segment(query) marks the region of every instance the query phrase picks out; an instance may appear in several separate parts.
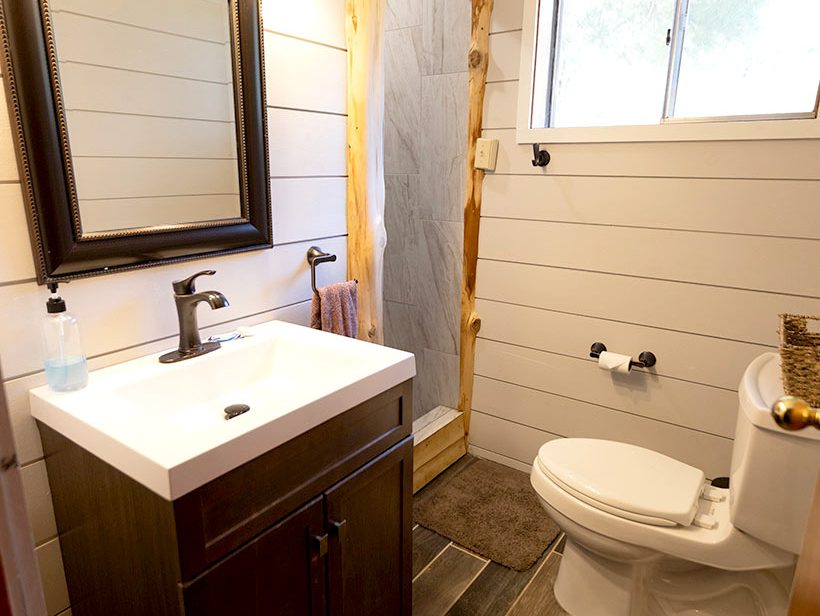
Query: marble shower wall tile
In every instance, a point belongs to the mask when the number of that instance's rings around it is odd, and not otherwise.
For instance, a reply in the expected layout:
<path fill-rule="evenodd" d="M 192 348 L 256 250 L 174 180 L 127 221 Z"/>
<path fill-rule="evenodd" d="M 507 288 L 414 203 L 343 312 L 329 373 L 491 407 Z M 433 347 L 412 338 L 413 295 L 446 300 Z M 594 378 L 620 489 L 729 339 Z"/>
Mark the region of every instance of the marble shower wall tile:
<path fill-rule="evenodd" d="M 456 409 L 458 402 L 459 365 L 458 355 L 443 353 L 429 349 L 424 349 L 422 353 L 419 371 L 419 397 L 418 405 L 414 405 L 414 418 L 423 415 L 439 405 L 444 405 Z M 416 417 L 416 407 L 419 411 Z"/>
<path fill-rule="evenodd" d="M 466 170 L 467 72 L 466 58 L 470 39 L 471 0 L 387 0 L 385 19 L 385 162 L 387 246 L 385 256 L 385 344 L 415 353 L 417 370 L 414 386 L 414 419 L 440 405 L 457 405 L 463 199 Z"/>
<path fill-rule="evenodd" d="M 423 69 L 425 75 L 461 72 L 467 71 L 467 58 L 471 33 L 471 0 L 424 0 L 423 27 Z"/>
<path fill-rule="evenodd" d="M 385 115 L 384 138 L 385 157 L 384 168 L 386 174 L 418 174 L 419 164 L 421 97 L 421 74 L 420 67 L 421 45 L 421 27 L 415 27 L 385 32 Z"/>
<path fill-rule="evenodd" d="M 466 154 L 468 73 L 447 74 L 422 77 L 421 106 L 425 129 L 421 137 L 421 174 L 422 178 L 419 209 L 421 218 L 432 220 L 463 221 L 463 207 L 466 172 Z"/>
<path fill-rule="evenodd" d="M 389 301 L 384 301 L 384 325 L 385 345 L 407 351 L 412 352 L 415 356 L 417 374 L 413 384 L 413 419 L 420 417 L 423 413 L 422 408 L 423 392 L 425 388 L 422 381 L 424 336 L 421 325 L 418 306 Z"/>
<path fill-rule="evenodd" d="M 413 382 L 412 390 L 413 392 L 412 417 L 413 421 L 423 416 L 427 411 L 424 410 L 424 402 L 422 398 L 424 389 L 421 377 L 417 372 L 417 375 Z M 416 361 L 417 370 L 421 370 L 422 362 L 420 356 L 416 356 Z"/>
<path fill-rule="evenodd" d="M 420 26 L 422 23 L 423 0 L 387 0 L 385 8 L 384 25 L 386 31 L 415 26 Z"/>
<path fill-rule="evenodd" d="M 462 265 L 463 228 L 461 223 L 456 222 L 421 220 L 420 253 L 417 284 L 422 328 L 425 334 L 426 348 L 446 353 L 457 354 L 459 346 L 460 304 L 460 296 Z"/>
<path fill-rule="evenodd" d="M 384 301 L 384 327 L 385 345 L 416 354 L 417 373 L 419 369 L 418 364 L 425 345 L 424 336 L 420 319 L 419 306 L 390 301 Z"/>
<path fill-rule="evenodd" d="M 387 242 L 384 259 L 384 296 L 385 300 L 412 304 L 416 302 L 416 286 L 420 224 L 418 209 L 419 175 L 385 175 L 385 223 L 387 234 Z"/>

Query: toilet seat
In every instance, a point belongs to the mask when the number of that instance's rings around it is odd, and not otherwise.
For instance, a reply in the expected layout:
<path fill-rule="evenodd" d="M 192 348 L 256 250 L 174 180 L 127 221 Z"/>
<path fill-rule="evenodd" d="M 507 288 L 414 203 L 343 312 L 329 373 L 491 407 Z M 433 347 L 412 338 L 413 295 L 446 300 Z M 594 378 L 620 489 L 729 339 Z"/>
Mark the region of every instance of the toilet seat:
<path fill-rule="evenodd" d="M 543 472 L 553 481 L 582 501 L 611 514 L 645 524 L 661 526 L 689 525 L 693 521 L 705 478 L 703 471 L 657 452 L 625 443 L 598 439 L 575 438 L 551 440 L 539 449 L 537 462 Z"/>
<path fill-rule="evenodd" d="M 605 511 L 575 496 L 549 477 L 536 457 L 531 473 L 531 482 L 538 495 L 550 506 L 577 524 L 603 536 L 636 546 L 645 547 L 670 556 L 718 568 L 737 571 L 784 567 L 794 563 L 795 555 L 765 543 L 735 528 L 730 521 L 728 496 L 720 502 L 698 501 L 697 514 L 710 516 L 717 524 L 709 529 L 693 525 L 664 526 L 644 523 Z M 570 442 L 576 439 L 563 439 Z"/>

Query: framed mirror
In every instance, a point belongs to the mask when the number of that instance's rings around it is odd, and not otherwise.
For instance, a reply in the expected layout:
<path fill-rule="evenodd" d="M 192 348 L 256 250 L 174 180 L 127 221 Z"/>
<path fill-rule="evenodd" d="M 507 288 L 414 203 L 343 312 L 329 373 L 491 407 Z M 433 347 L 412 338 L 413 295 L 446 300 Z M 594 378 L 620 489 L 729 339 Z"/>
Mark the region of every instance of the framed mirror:
<path fill-rule="evenodd" d="M 0 0 L 4 80 L 16 135 L 22 183 L 28 201 L 30 227 L 40 283 L 62 280 L 272 246 L 261 16 L 258 0 Z"/>

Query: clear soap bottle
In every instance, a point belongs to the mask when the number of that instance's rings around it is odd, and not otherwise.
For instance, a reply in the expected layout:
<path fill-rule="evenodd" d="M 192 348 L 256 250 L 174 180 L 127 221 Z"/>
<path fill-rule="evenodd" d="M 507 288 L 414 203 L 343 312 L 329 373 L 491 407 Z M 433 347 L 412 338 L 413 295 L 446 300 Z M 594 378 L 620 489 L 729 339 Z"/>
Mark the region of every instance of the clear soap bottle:
<path fill-rule="evenodd" d="M 86 358 L 82 348 L 77 319 L 66 310 L 66 302 L 57 295 L 57 283 L 50 283 L 51 296 L 46 303 L 47 313 L 43 320 L 42 333 L 45 371 L 49 386 L 56 391 L 72 391 L 81 389 L 88 384 L 88 372 Z"/>

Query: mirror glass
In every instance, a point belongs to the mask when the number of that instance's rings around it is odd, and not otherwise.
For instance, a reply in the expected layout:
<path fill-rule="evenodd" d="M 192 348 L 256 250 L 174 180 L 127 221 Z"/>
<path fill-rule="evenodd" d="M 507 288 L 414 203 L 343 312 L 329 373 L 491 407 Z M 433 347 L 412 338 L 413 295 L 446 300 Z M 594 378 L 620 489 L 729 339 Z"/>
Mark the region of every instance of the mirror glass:
<path fill-rule="evenodd" d="M 226 0 L 50 0 L 49 6 L 62 98 L 79 219 L 79 236 L 92 238 L 115 234 L 148 234 L 170 225 L 174 228 L 235 223 L 247 218 L 240 194 L 240 162 L 238 158 L 236 110 L 234 82 L 235 47 L 231 3 Z"/>

